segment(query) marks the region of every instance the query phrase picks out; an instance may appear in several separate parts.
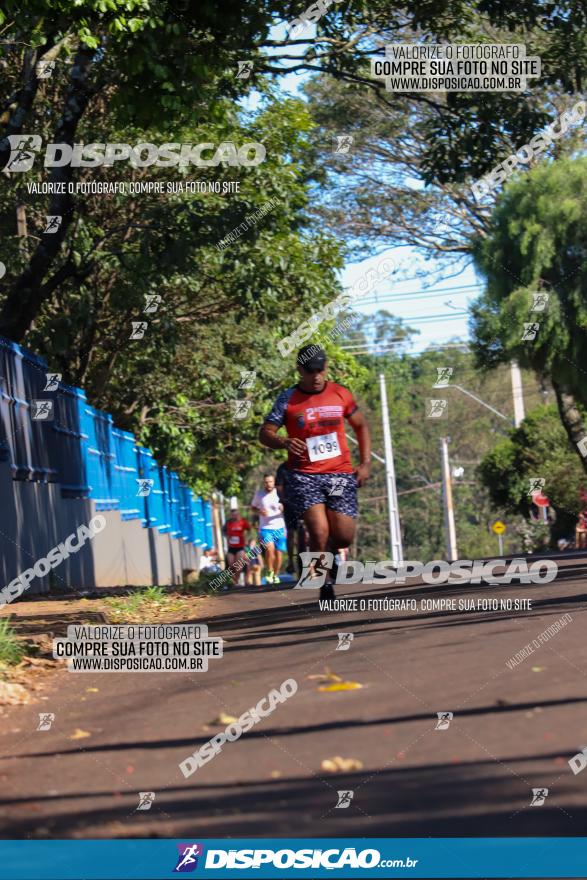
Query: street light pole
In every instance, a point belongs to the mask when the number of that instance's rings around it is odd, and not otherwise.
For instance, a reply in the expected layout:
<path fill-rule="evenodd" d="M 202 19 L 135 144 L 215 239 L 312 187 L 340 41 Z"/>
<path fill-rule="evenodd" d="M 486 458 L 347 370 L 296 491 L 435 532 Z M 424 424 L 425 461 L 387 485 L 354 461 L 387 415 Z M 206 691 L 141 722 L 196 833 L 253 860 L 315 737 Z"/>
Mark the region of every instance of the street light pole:
<path fill-rule="evenodd" d="M 450 563 L 458 558 L 456 537 L 450 468 L 448 452 L 448 438 L 442 437 L 440 441 L 443 499 L 446 539 L 447 558 Z"/>
<path fill-rule="evenodd" d="M 521 372 L 517 361 L 512 361 L 510 365 L 512 390 L 514 411 L 514 425 L 517 429 L 525 417 L 523 393 Z"/>
<path fill-rule="evenodd" d="M 382 421 L 384 445 L 387 497 L 390 539 L 392 558 L 393 562 L 403 562 L 403 553 L 397 497 L 396 482 L 393 454 L 385 379 L 384 373 L 379 373 Z"/>

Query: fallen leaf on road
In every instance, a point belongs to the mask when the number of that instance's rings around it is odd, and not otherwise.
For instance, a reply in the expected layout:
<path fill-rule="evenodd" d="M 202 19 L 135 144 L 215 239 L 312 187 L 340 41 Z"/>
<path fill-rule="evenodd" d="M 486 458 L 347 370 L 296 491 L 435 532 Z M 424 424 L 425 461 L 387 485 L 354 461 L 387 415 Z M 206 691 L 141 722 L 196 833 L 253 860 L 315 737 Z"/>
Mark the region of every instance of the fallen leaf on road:
<path fill-rule="evenodd" d="M 271 771 L 271 774 L 270 774 L 272 778 L 279 778 L 282 776 L 282 772 L 277 770 Z"/>
<path fill-rule="evenodd" d="M 532 667 L 532 672 L 539 672 L 544 671 L 545 668 L 544 667 L 540 667 L 534 666 L 536 667 Z"/>
<path fill-rule="evenodd" d="M 85 738 L 90 736 L 92 734 L 79 728 L 77 728 L 73 734 L 68 738 L 71 740 L 75 740 Z"/>
<path fill-rule="evenodd" d="M 20 705 L 29 703 L 31 698 L 29 692 L 22 686 L 16 683 L 0 681 L 0 705 Z"/>
<path fill-rule="evenodd" d="M 339 681 L 339 682 L 321 686 L 316 690 L 323 692 L 345 691 L 357 689 L 364 687 L 360 683 L 351 681 Z"/>
<path fill-rule="evenodd" d="M 87 689 L 86 687 L 86 692 L 91 693 L 99 692 L 99 689 L 94 687 L 88 687 Z"/>
<path fill-rule="evenodd" d="M 333 673 L 332 674 L 327 666 L 326 668 L 326 672 L 321 674 L 314 674 L 306 676 L 307 680 L 329 681 L 333 681 L 338 682 L 342 681 L 341 677 Z"/>
<path fill-rule="evenodd" d="M 363 764 L 360 760 L 351 758 L 344 758 L 340 756 L 335 756 L 334 758 L 326 759 L 321 762 L 321 769 L 332 773 L 347 772 L 355 770 L 359 770 L 363 768 Z"/>
<path fill-rule="evenodd" d="M 238 718 L 223 712 L 221 712 L 217 717 L 208 724 L 215 725 L 227 725 L 236 722 Z"/>

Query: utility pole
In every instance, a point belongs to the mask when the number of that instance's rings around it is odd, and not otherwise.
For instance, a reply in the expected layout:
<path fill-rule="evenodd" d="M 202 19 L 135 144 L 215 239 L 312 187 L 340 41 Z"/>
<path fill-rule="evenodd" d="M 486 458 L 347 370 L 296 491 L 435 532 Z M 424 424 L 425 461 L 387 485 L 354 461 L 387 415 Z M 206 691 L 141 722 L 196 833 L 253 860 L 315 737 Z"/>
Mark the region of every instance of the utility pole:
<path fill-rule="evenodd" d="M 447 559 L 450 563 L 458 558 L 453 504 L 451 479 L 448 450 L 448 438 L 442 437 L 440 440 L 441 462 L 444 513 L 446 540 Z"/>
<path fill-rule="evenodd" d="M 521 372 L 517 361 L 511 361 L 510 365 L 514 412 L 514 427 L 519 427 L 525 416 L 523 393 Z"/>
<path fill-rule="evenodd" d="M 224 564 L 225 557 L 224 544 L 224 540 L 221 522 L 221 511 L 223 507 L 221 500 L 222 496 L 217 492 L 212 492 L 212 515 L 214 542 L 217 550 L 220 563 Z"/>
<path fill-rule="evenodd" d="M 384 373 L 379 373 L 382 420 L 384 443 L 388 514 L 390 539 L 392 558 L 393 562 L 403 562 L 403 553 L 397 497 L 396 482 L 393 454 L 385 380 Z"/>
<path fill-rule="evenodd" d="M 19 238 L 19 248 L 23 257 L 28 259 L 28 236 L 26 214 L 26 209 L 24 203 L 18 201 L 16 208 L 17 234 Z"/>

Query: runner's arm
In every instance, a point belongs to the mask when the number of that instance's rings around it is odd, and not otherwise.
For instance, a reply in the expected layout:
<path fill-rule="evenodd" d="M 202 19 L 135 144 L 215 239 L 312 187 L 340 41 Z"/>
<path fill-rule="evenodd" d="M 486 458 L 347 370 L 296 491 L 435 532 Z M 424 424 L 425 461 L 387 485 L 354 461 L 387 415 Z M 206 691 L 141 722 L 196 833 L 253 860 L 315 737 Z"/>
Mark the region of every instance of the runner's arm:
<path fill-rule="evenodd" d="M 363 413 L 356 409 L 353 414 L 348 417 L 348 421 L 355 433 L 359 445 L 360 461 L 359 467 L 355 469 L 359 487 L 369 478 L 370 473 L 371 455 L 371 443 L 369 427 Z"/>
<path fill-rule="evenodd" d="M 298 438 L 278 437 L 277 432 L 280 426 L 270 422 L 265 421 L 262 426 L 259 433 L 259 440 L 265 446 L 272 449 L 287 449 L 298 455 L 305 454 L 306 448 L 304 441 Z"/>
<path fill-rule="evenodd" d="M 255 492 L 250 506 L 251 510 L 258 514 L 261 512 L 262 508 L 258 506 L 257 501 L 259 492 Z"/>

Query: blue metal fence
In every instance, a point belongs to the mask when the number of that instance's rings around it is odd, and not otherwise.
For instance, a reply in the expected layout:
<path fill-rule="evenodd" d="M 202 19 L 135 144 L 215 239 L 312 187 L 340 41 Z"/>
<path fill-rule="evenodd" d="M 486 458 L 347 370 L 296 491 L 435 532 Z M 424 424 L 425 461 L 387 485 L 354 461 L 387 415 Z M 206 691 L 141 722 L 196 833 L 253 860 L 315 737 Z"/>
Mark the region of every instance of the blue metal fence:
<path fill-rule="evenodd" d="M 83 390 L 65 384 L 51 376 L 45 360 L 0 336 L 0 461 L 8 462 L 14 479 L 58 483 L 63 498 L 91 498 L 99 510 L 119 510 L 122 520 L 139 519 L 144 527 L 153 527 L 176 538 L 203 548 L 213 546 L 211 504 L 191 491 L 175 474 L 157 462 L 151 450 L 138 444 L 133 434 L 114 427 L 112 416 L 89 405 Z"/>

